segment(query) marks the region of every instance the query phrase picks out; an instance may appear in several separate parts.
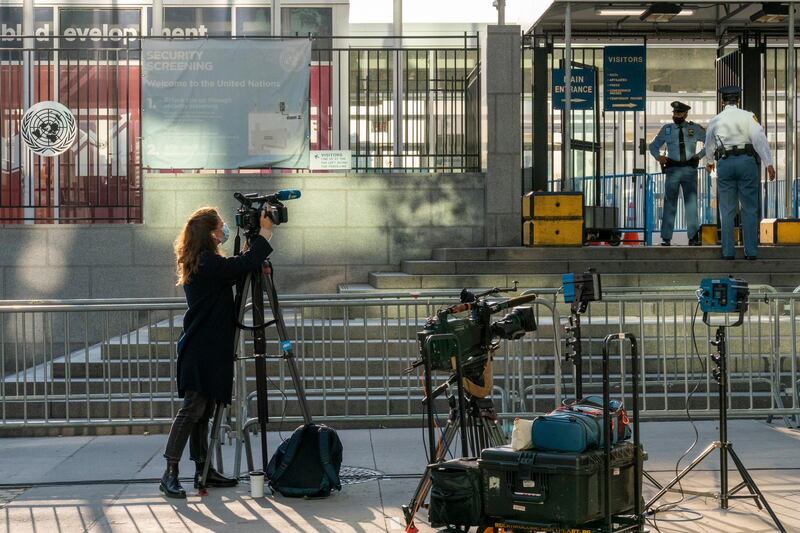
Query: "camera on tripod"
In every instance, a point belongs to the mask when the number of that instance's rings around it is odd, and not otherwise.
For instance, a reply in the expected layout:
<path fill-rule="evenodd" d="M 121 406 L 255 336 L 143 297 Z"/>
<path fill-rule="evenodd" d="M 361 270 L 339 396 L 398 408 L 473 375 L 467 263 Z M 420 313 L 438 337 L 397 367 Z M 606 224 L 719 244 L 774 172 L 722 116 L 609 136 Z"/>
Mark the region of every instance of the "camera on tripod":
<path fill-rule="evenodd" d="M 281 202 L 298 198 L 302 195 L 299 190 L 281 190 L 276 193 L 265 195 L 260 195 L 256 193 L 244 194 L 237 192 L 233 195 L 241 204 L 236 213 L 235 220 L 237 226 L 243 230 L 248 238 L 256 236 L 260 230 L 260 223 L 261 213 L 266 210 L 268 216 L 275 226 L 288 221 L 288 208 Z"/>
<path fill-rule="evenodd" d="M 705 313 L 742 313 L 748 310 L 748 306 L 749 290 L 747 282 L 737 278 L 730 277 L 717 279 L 709 278 L 701 280 L 700 287 L 698 291 L 698 298 L 701 310 Z"/>
<path fill-rule="evenodd" d="M 448 308 L 439 310 L 435 316 L 429 318 L 424 329 L 417 334 L 420 347 L 420 358 L 413 364 L 412 368 L 422 365 L 428 359 L 431 370 L 450 371 L 454 369 L 451 358 L 455 357 L 456 364 L 460 364 L 464 377 L 471 378 L 481 374 L 489 353 L 497 348 L 500 340 L 516 340 L 537 329 L 535 315 L 532 307 L 521 305 L 534 299 L 536 295 L 528 295 L 490 304 L 484 298 L 499 289 L 476 295 L 464 289 L 461 293 L 461 303 Z M 453 334 L 457 340 L 452 338 L 428 343 L 429 337 L 440 334 Z M 500 319 L 493 322 L 490 316 L 510 307 L 513 309 Z M 462 317 L 451 317 L 451 315 L 470 310 L 470 315 Z"/>

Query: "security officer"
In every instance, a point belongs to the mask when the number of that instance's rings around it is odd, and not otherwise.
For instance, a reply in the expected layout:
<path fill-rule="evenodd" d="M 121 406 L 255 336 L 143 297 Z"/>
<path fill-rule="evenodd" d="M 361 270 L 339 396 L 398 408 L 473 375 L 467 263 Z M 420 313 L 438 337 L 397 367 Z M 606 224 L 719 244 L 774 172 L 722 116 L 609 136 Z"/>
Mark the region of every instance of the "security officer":
<path fill-rule="evenodd" d="M 717 186 L 722 238 L 722 259 L 735 259 L 734 242 L 734 220 L 737 204 L 741 204 L 741 214 L 745 259 L 756 260 L 759 234 L 759 214 L 758 207 L 760 172 L 760 163 L 766 164 L 769 181 L 776 179 L 773 160 L 764 130 L 753 113 L 737 108 L 741 95 L 741 89 L 736 86 L 726 86 L 719 89 L 725 108 L 710 121 L 706 135 L 705 148 L 709 172 L 714 169 L 713 157 L 717 164 Z"/>
<path fill-rule="evenodd" d="M 650 144 L 649 149 L 652 156 L 658 160 L 666 174 L 663 214 L 661 228 L 662 246 L 669 246 L 672 238 L 679 191 L 682 187 L 689 242 L 690 246 L 700 246 L 697 206 L 697 169 L 699 161 L 702 156 L 702 151 L 696 151 L 697 142 L 704 142 L 705 130 L 699 125 L 686 120 L 690 106 L 678 101 L 673 101 L 671 105 L 673 109 L 673 124 L 665 124 Z M 665 143 L 667 147 L 666 155 L 660 154 L 660 149 Z"/>

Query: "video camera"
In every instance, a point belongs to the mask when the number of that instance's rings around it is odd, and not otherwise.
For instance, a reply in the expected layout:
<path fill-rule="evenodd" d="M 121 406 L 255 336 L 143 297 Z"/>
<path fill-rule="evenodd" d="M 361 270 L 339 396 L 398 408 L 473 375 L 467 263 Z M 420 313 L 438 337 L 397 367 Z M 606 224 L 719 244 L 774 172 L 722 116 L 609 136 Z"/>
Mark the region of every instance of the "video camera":
<path fill-rule="evenodd" d="M 705 313 L 744 313 L 748 308 L 749 289 L 746 281 L 731 277 L 718 279 L 708 278 L 701 280 L 700 287 L 697 293 L 701 310 Z"/>
<path fill-rule="evenodd" d="M 438 311 L 436 315 L 428 319 L 424 329 L 416 334 L 420 347 L 420 358 L 411 365 L 413 369 L 429 361 L 431 370 L 448 371 L 452 372 L 454 368 L 451 358 L 455 357 L 456 363 L 461 365 L 463 376 L 468 379 L 477 379 L 481 374 L 489 353 L 497 349 L 500 340 L 516 340 L 537 329 L 534 311 L 531 306 L 521 305 L 536 299 L 536 294 L 525 295 L 491 304 L 486 301 L 486 296 L 502 291 L 502 289 L 493 289 L 477 295 L 463 289 L 460 296 L 461 303 Z M 457 338 L 457 342 L 451 338 L 428 343 L 429 337 L 441 334 L 452 334 Z M 492 323 L 491 315 L 508 308 L 513 309 L 502 318 Z M 462 317 L 450 316 L 470 310 L 470 315 Z"/>
<path fill-rule="evenodd" d="M 594 269 L 590 269 L 583 273 L 567 273 L 562 275 L 562 281 L 565 303 L 570 304 L 573 312 L 581 313 L 585 312 L 590 302 L 595 301 L 600 301 L 602 298 L 602 292 L 599 274 Z"/>
<path fill-rule="evenodd" d="M 256 193 L 244 194 L 237 192 L 233 195 L 241 204 L 237 210 L 235 218 L 237 226 L 243 230 L 248 238 L 258 235 L 260 228 L 260 220 L 262 211 L 267 210 L 267 214 L 275 226 L 288 221 L 288 211 L 283 201 L 299 198 L 302 193 L 298 190 L 281 190 L 276 193 L 265 195 L 260 195 Z"/>

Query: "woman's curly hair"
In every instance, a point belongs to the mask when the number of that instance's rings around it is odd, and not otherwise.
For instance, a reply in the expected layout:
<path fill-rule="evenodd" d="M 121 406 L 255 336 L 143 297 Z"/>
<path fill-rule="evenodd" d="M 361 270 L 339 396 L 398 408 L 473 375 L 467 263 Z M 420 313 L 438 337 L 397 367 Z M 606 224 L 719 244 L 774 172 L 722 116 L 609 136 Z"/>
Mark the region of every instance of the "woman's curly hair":
<path fill-rule="evenodd" d="M 202 207 L 192 213 L 174 243 L 174 251 L 176 262 L 177 285 L 184 285 L 190 283 L 192 275 L 198 273 L 200 257 L 203 252 L 209 251 L 219 254 L 218 246 L 211 234 L 221 224 L 221 219 L 216 208 L 212 207 Z"/>

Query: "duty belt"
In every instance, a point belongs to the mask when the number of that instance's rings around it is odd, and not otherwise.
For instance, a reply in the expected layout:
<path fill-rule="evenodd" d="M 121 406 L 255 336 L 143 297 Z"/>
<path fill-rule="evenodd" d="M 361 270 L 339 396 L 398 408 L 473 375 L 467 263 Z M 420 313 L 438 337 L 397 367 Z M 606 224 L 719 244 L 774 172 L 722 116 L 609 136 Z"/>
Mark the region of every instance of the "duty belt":
<path fill-rule="evenodd" d="M 699 158 L 694 158 L 694 157 L 684 161 L 680 161 L 668 158 L 664 168 L 683 167 L 687 166 L 690 167 L 697 168 L 699 162 Z"/>
<path fill-rule="evenodd" d="M 742 148 L 736 147 L 728 149 L 721 151 L 721 155 L 717 158 L 718 160 L 729 156 L 748 155 L 757 158 L 757 154 L 752 144 L 747 144 Z"/>

